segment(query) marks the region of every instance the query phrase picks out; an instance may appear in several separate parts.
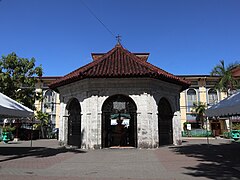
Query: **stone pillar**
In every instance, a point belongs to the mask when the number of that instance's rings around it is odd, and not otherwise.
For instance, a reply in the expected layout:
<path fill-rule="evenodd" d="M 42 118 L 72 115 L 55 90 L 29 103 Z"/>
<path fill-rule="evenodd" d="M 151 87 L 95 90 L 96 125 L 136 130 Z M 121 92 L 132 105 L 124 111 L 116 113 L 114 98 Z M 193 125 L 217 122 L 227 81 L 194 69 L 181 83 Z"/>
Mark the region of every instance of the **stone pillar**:
<path fill-rule="evenodd" d="M 89 119 L 90 126 L 89 127 L 89 133 L 90 131 L 89 137 L 90 143 L 89 145 L 91 149 L 93 148 L 95 149 L 98 143 L 98 130 L 99 130 L 97 126 L 98 124 L 98 97 L 97 95 L 93 95 L 90 99 L 90 104 L 89 104 L 91 108 L 91 119 Z"/>
<path fill-rule="evenodd" d="M 154 137 L 153 125 L 155 124 L 153 121 L 153 109 L 152 96 L 146 93 L 145 93 L 143 94 L 142 94 L 136 98 L 134 98 L 135 102 L 137 102 L 138 107 L 137 108 L 137 125 L 138 143 L 138 147 L 141 148 L 151 148 L 155 145 L 152 144 L 155 144 Z"/>
<path fill-rule="evenodd" d="M 176 145 L 181 145 L 182 143 L 181 127 L 181 116 L 180 111 L 176 111 L 174 114 L 172 121 L 173 121 L 173 144 Z"/>
<path fill-rule="evenodd" d="M 60 105 L 60 116 L 59 131 L 59 138 L 60 144 L 65 145 L 67 145 L 67 141 L 68 125 L 68 118 L 66 114 L 65 115 L 66 111 L 66 104 L 65 104 L 61 102 Z"/>

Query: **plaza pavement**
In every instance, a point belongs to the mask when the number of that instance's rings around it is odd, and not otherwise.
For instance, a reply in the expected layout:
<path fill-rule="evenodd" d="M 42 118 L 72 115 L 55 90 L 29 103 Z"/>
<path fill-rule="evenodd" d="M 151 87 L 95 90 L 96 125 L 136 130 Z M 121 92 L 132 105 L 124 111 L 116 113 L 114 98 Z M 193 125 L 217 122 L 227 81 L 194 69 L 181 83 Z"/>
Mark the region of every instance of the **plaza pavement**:
<path fill-rule="evenodd" d="M 134 148 L 86 150 L 64 148 L 59 146 L 57 140 L 33 140 L 31 149 L 31 141 L 25 141 L 11 142 L 7 144 L 0 142 L 0 180 L 40 180 L 44 179 L 53 180 L 127 180 L 203 180 L 211 179 L 218 180 L 240 180 L 240 143 L 224 139 L 209 139 L 208 145 L 206 138 L 185 138 L 182 145 L 176 146 L 167 146 L 156 149 L 134 149 Z"/>

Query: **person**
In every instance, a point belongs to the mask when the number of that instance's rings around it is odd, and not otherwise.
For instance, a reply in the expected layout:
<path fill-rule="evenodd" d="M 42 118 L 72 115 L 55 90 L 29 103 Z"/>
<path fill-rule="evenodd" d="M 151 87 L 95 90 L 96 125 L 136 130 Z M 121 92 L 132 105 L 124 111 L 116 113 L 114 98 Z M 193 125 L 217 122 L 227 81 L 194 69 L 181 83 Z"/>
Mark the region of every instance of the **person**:
<path fill-rule="evenodd" d="M 119 146 L 124 145 L 125 141 L 126 134 L 125 125 L 122 124 L 123 120 L 122 121 L 119 117 L 119 119 L 117 119 L 117 125 L 114 127 L 113 132 L 113 145 L 115 145 Z"/>

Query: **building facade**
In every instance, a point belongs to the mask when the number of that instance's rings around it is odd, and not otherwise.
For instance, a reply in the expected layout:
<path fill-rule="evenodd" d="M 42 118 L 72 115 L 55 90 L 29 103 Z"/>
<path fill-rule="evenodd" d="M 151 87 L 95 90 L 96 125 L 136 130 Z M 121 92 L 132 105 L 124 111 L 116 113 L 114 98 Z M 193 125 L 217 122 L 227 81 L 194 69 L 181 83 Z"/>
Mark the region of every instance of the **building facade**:
<path fill-rule="evenodd" d="M 191 86 L 187 89 L 182 92 L 181 93 L 180 103 L 181 109 L 181 119 L 182 131 L 184 128 L 184 123 L 186 122 L 190 124 L 191 124 L 191 129 L 200 129 L 200 122 L 197 121 L 195 113 L 192 111 L 194 106 L 192 104 L 201 102 L 205 104 L 207 108 L 217 103 L 227 97 L 227 94 L 218 90 L 215 89 L 215 85 L 219 82 L 219 77 L 216 77 L 208 75 L 190 75 L 188 76 L 179 76 L 191 82 Z M 209 119 L 208 129 L 212 131 L 217 136 L 221 134 L 225 131 L 227 131 L 227 125 L 225 120 L 224 118 L 222 119 Z M 206 128 L 207 123 L 203 126 Z"/>
<path fill-rule="evenodd" d="M 183 128 L 183 123 L 186 122 L 190 123 L 192 128 L 196 129 L 200 128 L 199 124 L 196 120 L 196 117 L 192 111 L 194 101 L 195 102 L 201 102 L 206 104 L 208 109 L 214 104 L 219 102 L 227 97 L 227 92 L 221 92 L 215 89 L 216 84 L 220 81 L 220 77 L 216 76 L 202 75 L 190 75 L 188 76 L 179 76 L 191 82 L 191 86 L 187 89 L 182 92 L 180 100 L 181 112 L 181 118 L 182 130 Z M 240 117 L 232 117 L 231 124 L 228 117 L 215 117 L 213 118 L 208 118 L 208 120 L 205 124 L 205 129 L 212 131 L 213 135 L 216 136 L 223 135 L 224 132 L 228 132 L 232 128 L 232 124 L 239 123 L 240 121 Z M 240 71 L 240 67 L 236 65 L 231 71 L 233 77 L 238 85 L 239 83 Z"/>
<path fill-rule="evenodd" d="M 49 84 L 56 80 L 60 78 L 59 76 L 50 76 L 48 77 L 44 77 L 38 78 L 38 82 L 36 84 L 36 93 L 40 93 L 41 94 L 43 98 L 40 100 L 36 100 L 35 103 L 36 111 L 41 111 L 49 114 L 49 122 L 50 122 L 52 127 L 55 128 L 55 127 L 58 128 L 59 126 L 58 122 L 59 124 L 60 105 L 60 101 L 59 94 L 49 88 Z"/>

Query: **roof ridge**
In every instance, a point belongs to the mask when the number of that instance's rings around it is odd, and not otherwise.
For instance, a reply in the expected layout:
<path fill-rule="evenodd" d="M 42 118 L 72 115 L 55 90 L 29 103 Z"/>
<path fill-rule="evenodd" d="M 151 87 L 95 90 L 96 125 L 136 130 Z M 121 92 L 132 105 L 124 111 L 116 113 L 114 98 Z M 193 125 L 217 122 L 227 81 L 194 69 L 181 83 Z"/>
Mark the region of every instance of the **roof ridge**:
<path fill-rule="evenodd" d="M 97 59 L 97 61 L 100 61 L 105 59 L 110 56 L 113 52 L 117 50 L 118 47 L 122 47 L 123 48 L 122 46 L 117 44 L 114 48 L 109 51 L 102 56 Z"/>
<path fill-rule="evenodd" d="M 118 45 L 118 43 L 115 47 L 102 56 L 97 59 L 97 60 L 92 62 L 88 64 L 90 66 L 84 70 L 86 71 L 90 69 L 96 65 L 96 64 L 100 64 L 101 63 L 106 59 L 113 53 L 115 52 L 113 51 L 116 51 L 118 47 L 124 48 L 121 46 L 123 45 Z"/>

